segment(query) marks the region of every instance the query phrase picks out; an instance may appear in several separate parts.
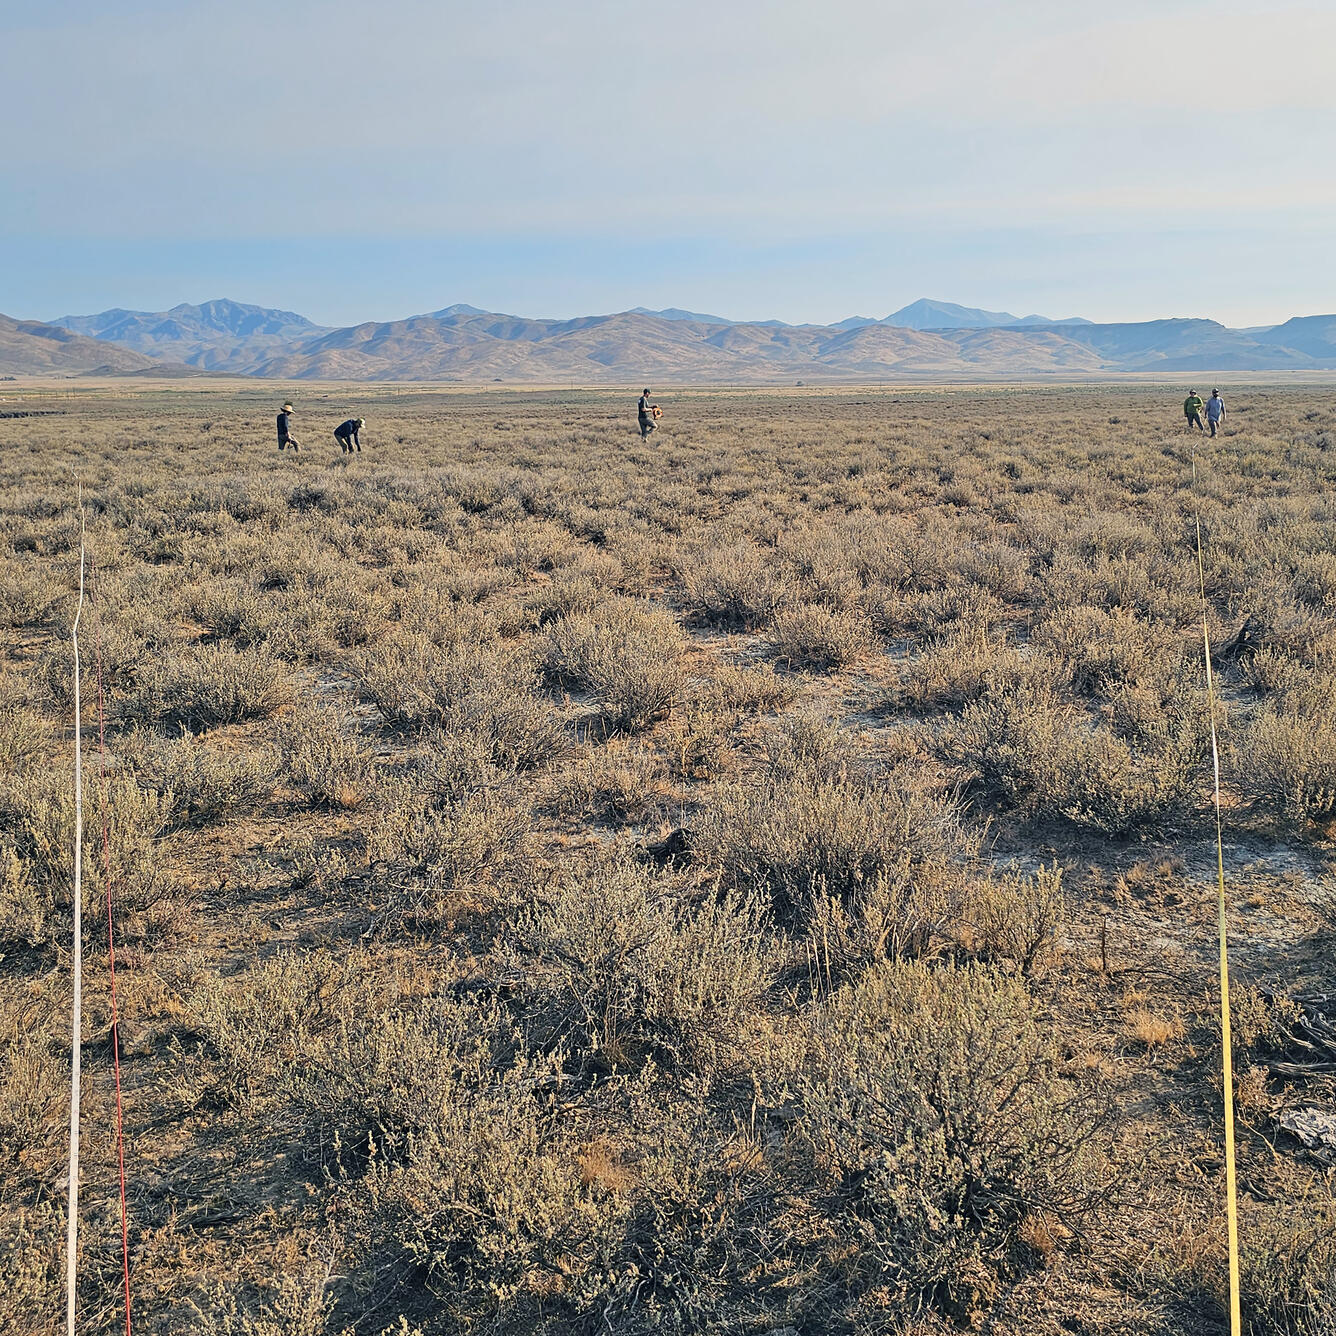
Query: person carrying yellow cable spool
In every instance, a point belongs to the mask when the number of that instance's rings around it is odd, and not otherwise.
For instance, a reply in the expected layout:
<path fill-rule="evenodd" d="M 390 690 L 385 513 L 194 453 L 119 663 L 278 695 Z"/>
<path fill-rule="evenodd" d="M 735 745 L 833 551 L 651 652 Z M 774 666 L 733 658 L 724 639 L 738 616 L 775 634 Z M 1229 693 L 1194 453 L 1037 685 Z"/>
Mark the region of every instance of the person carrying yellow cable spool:
<path fill-rule="evenodd" d="M 638 420 L 642 441 L 647 439 L 649 435 L 655 428 L 657 420 L 663 415 L 659 405 L 649 403 L 650 390 L 647 386 L 643 391 L 638 403 Z"/>

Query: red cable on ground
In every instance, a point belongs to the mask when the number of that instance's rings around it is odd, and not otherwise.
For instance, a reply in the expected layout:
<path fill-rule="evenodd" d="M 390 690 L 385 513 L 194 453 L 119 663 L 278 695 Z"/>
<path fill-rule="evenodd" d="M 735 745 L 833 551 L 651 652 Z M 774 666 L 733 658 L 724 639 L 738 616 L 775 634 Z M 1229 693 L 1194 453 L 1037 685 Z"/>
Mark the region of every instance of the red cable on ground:
<path fill-rule="evenodd" d="M 105 738 L 105 720 L 100 607 L 95 623 L 96 671 L 97 675 L 99 760 L 104 879 L 108 933 L 111 1022 L 116 1103 L 116 1135 L 119 1176 L 126 1336 L 131 1336 L 131 1301 L 128 1238 L 128 1213 L 126 1185 L 122 1093 L 119 1053 L 118 1012 L 116 986 L 112 883 L 109 838 L 109 822 Z"/>

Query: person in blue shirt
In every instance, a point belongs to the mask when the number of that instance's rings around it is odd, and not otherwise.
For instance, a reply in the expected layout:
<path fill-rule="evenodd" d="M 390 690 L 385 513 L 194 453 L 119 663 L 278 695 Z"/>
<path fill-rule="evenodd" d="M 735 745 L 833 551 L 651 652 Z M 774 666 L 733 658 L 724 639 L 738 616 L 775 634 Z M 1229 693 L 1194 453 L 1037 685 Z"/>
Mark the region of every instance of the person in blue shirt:
<path fill-rule="evenodd" d="M 340 426 L 336 428 L 334 434 L 343 453 L 361 452 L 360 442 L 358 433 L 365 424 L 365 419 L 358 418 L 345 420 Z"/>
<path fill-rule="evenodd" d="M 1212 438 L 1217 435 L 1217 430 L 1221 427 L 1226 416 L 1226 409 L 1218 388 L 1213 388 L 1210 399 L 1206 400 L 1205 409 L 1206 418 L 1209 429 L 1209 434 Z"/>

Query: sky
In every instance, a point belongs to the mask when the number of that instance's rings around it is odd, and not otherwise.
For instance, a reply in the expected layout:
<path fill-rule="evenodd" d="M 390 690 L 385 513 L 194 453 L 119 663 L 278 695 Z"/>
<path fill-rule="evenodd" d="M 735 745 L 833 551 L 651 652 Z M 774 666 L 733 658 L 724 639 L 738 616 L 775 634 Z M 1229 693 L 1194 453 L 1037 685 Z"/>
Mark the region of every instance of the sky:
<path fill-rule="evenodd" d="M 1336 5 L 1185 0 L 914 0 L 668 0 L 654 6 L 610 0 L 193 0 L 1 0 L 0 111 L 6 131 L 0 186 L 0 312 L 40 320 L 116 307 L 152 310 L 224 296 L 299 312 L 324 325 L 393 319 L 459 302 L 518 314 L 559 317 L 671 305 L 733 318 L 828 322 L 852 315 L 882 316 L 921 295 L 1024 314 L 1126 321 L 1192 314 L 1243 327 L 1336 310 L 1336 78 Z"/>

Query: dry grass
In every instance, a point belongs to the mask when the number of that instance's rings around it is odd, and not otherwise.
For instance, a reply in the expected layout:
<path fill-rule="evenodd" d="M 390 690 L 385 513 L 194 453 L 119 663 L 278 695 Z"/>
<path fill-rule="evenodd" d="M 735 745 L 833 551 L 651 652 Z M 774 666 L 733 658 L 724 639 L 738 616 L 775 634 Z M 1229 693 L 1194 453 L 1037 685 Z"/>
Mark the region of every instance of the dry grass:
<path fill-rule="evenodd" d="M 1184 1032 L 1181 1019 L 1175 1016 L 1166 1016 L 1144 1006 L 1134 1006 L 1127 1012 L 1123 1032 L 1126 1038 L 1149 1049 L 1162 1047 L 1171 1041 L 1182 1037 Z"/>

